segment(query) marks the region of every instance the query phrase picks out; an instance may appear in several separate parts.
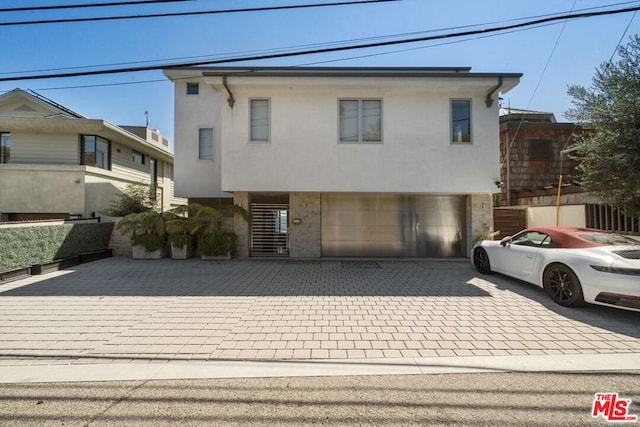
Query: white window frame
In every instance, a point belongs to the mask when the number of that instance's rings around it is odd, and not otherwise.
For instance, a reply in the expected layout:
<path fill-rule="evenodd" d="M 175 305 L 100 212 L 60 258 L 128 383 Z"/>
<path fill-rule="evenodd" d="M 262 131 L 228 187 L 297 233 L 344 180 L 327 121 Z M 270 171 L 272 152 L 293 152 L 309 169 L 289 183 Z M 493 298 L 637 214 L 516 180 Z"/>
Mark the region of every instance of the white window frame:
<path fill-rule="evenodd" d="M 271 143 L 271 98 L 250 98 L 249 101 L 249 143 Z M 253 116 L 253 105 L 254 101 L 263 101 L 267 103 L 266 132 L 266 139 L 254 139 L 253 124 L 254 119 Z"/>
<path fill-rule="evenodd" d="M 207 127 L 203 126 L 198 128 L 198 144 L 197 157 L 199 161 L 205 161 L 209 162 L 215 160 L 215 127 Z M 211 131 L 211 158 L 203 158 L 202 151 L 202 131 L 209 130 Z"/>
<path fill-rule="evenodd" d="M 473 143 L 473 113 L 472 115 L 473 107 L 472 100 L 469 98 L 453 98 L 449 100 L 449 122 L 450 144 L 461 145 L 468 145 Z M 468 103 L 469 113 L 468 121 L 469 123 L 469 141 L 459 141 L 455 140 L 453 106 L 455 101 L 464 101 Z"/>
<path fill-rule="evenodd" d="M 384 115 L 383 98 L 342 98 L 338 100 L 338 121 L 337 125 L 338 133 L 338 142 L 341 144 L 382 144 L 384 139 L 383 134 L 384 136 Z M 379 140 L 364 140 L 363 125 L 364 120 L 363 111 L 363 102 L 367 101 L 376 101 L 380 103 L 380 135 Z M 341 103 L 346 101 L 358 101 L 358 107 L 357 116 L 358 124 L 358 132 L 357 141 L 343 140 L 341 133 L 342 124 L 341 113 Z"/>

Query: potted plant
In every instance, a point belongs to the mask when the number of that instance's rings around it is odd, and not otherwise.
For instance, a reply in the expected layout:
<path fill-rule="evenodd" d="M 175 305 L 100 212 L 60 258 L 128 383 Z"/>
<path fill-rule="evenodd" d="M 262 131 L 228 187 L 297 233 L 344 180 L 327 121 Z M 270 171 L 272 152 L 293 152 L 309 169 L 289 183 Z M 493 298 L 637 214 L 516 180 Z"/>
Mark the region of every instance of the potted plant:
<path fill-rule="evenodd" d="M 194 214 L 195 205 L 182 205 L 168 212 L 170 216 L 166 223 L 166 230 L 171 249 L 171 253 L 172 259 L 187 259 L 193 256 L 193 252 L 195 245 L 195 236 L 191 233 L 196 224 L 194 219 L 195 213 Z"/>
<path fill-rule="evenodd" d="M 129 214 L 119 221 L 116 227 L 118 230 L 125 234 L 131 233 L 133 259 L 157 259 L 162 258 L 168 255 L 165 218 L 164 214 L 151 210 L 145 212 Z"/>
<path fill-rule="evenodd" d="M 201 259 L 231 259 L 232 255 L 234 252 L 237 238 L 236 234 L 230 231 L 221 231 L 217 232 L 201 235 L 198 241 L 198 245 L 201 255 Z"/>
<path fill-rule="evenodd" d="M 237 214 L 247 222 L 249 219 L 249 213 L 242 207 L 235 205 L 229 206 L 222 211 L 214 208 L 196 204 L 191 204 L 189 216 L 192 215 L 193 220 L 191 233 L 197 236 L 197 244 L 198 250 L 202 259 L 230 259 L 235 250 L 237 236 L 231 231 L 225 230 L 223 226 L 223 219 L 225 215 L 230 215 Z"/>

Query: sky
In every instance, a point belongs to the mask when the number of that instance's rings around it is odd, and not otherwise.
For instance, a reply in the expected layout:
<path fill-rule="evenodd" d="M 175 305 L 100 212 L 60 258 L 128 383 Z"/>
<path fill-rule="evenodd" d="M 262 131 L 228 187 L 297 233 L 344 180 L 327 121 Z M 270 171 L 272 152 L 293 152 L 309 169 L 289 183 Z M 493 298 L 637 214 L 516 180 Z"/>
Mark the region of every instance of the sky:
<path fill-rule="evenodd" d="M 389 40 L 397 40 L 509 25 L 546 16 L 640 6 L 640 1 L 604 0 L 407 0 L 310 8 L 118 20 L 12 25 L 6 23 L 57 19 L 255 8 L 340 2 L 345 0 L 192 0 L 151 4 L 18 12 L 0 11 L 0 78 L 78 71 L 120 68 L 250 56 L 280 50 L 296 52 L 319 46 L 342 46 Z M 629 13 L 561 21 L 517 30 L 373 48 L 228 64 L 236 66 L 418 67 L 467 66 L 474 72 L 514 72 L 524 74 L 519 85 L 502 96 L 502 106 L 553 112 L 558 121 L 568 121 L 562 115 L 572 105 L 566 89 L 570 85 L 590 86 L 595 69 L 614 56 L 619 43 L 628 44 L 630 36 L 640 33 L 640 13 Z M 0 94 L 15 88 L 31 89 L 89 118 L 102 119 L 118 125 L 145 125 L 147 117 L 151 126 L 173 141 L 173 84 L 158 70 L 131 73 L 29 80 L 0 81 Z M 17 7 L 107 3 L 115 0 L 5 0 L 0 3 L 0 10 Z"/>

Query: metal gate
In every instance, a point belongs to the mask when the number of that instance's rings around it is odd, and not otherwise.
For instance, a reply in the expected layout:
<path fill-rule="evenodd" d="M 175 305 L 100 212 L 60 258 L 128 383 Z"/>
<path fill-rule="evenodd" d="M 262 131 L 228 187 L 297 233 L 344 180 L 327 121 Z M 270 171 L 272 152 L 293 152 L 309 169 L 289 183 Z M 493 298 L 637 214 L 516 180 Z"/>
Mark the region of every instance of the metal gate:
<path fill-rule="evenodd" d="M 288 243 L 288 204 L 279 204 L 251 203 L 251 256 L 288 256 L 289 247 Z"/>

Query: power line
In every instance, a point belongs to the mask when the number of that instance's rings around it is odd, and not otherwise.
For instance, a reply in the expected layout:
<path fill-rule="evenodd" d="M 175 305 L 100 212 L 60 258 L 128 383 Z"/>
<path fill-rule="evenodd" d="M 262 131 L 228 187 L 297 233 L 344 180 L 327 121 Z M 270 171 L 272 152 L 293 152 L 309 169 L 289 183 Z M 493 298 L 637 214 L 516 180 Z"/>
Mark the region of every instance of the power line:
<path fill-rule="evenodd" d="M 350 60 L 377 56 L 388 55 L 401 52 L 431 48 L 453 44 L 457 44 L 480 39 L 499 36 L 512 33 L 529 30 L 530 28 L 525 29 L 517 29 L 505 32 L 501 34 L 487 34 L 473 38 L 444 42 L 436 44 L 405 49 L 401 49 L 390 51 L 373 53 L 364 55 L 345 57 L 336 59 L 316 61 L 307 63 L 293 65 L 292 67 L 302 67 Z M 36 91 L 44 91 L 77 89 L 107 87 L 134 85 L 139 84 L 158 83 L 167 82 L 167 79 L 152 79 L 148 80 L 142 80 L 127 82 L 100 83 L 84 85 L 62 86 L 35 88 Z M 557 23 L 546 23 L 532 28 L 540 28 L 552 25 L 557 25 Z M 177 77 L 172 80 L 188 80 L 193 77 L 185 77 L 183 78 Z"/>
<path fill-rule="evenodd" d="M 387 46 L 442 39 L 489 33 L 527 27 L 556 21 L 610 15 L 631 12 L 640 10 L 640 6 L 627 8 L 595 12 L 577 13 L 539 19 L 516 24 L 490 28 L 414 38 L 346 46 L 314 49 L 294 52 L 268 54 L 213 60 L 199 61 L 148 66 L 144 66 L 99 70 L 25 76 L 0 77 L 0 82 L 7 81 L 28 80 L 114 74 L 158 70 L 168 68 L 189 67 L 262 60 L 308 55 Z"/>
<path fill-rule="evenodd" d="M 507 205 L 511 205 L 510 174 L 510 166 L 511 158 L 510 151 L 523 124 L 525 119 L 525 114 L 522 114 L 517 127 L 510 142 L 508 139 L 508 132 L 507 135 L 505 157 L 500 163 L 506 163 L 507 189 Z M 538 79 L 537 83 L 530 98 L 526 108 L 529 109 L 532 102 L 541 84 L 543 78 L 554 54 L 557 47 L 566 27 L 568 20 L 565 20 L 552 48 L 541 74 Z M 574 0 L 571 9 L 575 7 L 577 0 Z M 562 156 L 561 161 L 562 163 Z"/>
<path fill-rule="evenodd" d="M 40 6 L 25 7 L 5 8 L 0 8 L 0 12 L 16 12 L 33 11 L 56 10 L 65 9 L 90 8 L 137 5 L 160 3 L 180 2 L 195 1 L 193 0 L 135 0 L 133 1 L 125 1 L 109 3 L 82 4 L 70 5 L 62 5 Z"/>
<path fill-rule="evenodd" d="M 260 54 L 284 52 L 294 49 L 306 49 L 333 46 L 338 46 L 345 43 L 358 43 L 366 41 L 381 40 L 409 36 L 415 36 L 421 34 L 426 34 L 469 28 L 477 27 L 536 18 L 544 16 L 552 16 L 552 14 L 547 14 L 500 21 L 479 23 L 461 26 L 448 27 L 430 30 L 391 34 L 352 39 L 346 39 L 335 41 L 323 42 L 266 49 L 226 53 L 177 57 L 151 60 L 133 61 L 100 64 L 80 66 L 73 66 L 54 68 L 23 70 L 16 70 L 8 72 L 0 72 L 0 75 L 5 75 L 23 73 L 50 72 L 66 70 L 77 70 L 101 67 L 109 67 L 125 65 L 152 63 L 181 60 L 208 59 L 212 61 L 218 58 L 231 55 L 250 54 Z M 406 49 L 407 50 L 421 49 L 422 47 Z M 379 54 L 366 55 L 369 56 L 374 56 Z M 598 9 L 596 8 L 591 8 L 586 10 Z M 555 25 L 553 23 L 544 25 Z"/>
<path fill-rule="evenodd" d="M 177 61 L 201 59 L 208 59 L 212 61 L 225 56 L 247 54 L 259 54 L 285 52 L 292 49 L 306 49 L 320 47 L 334 46 L 346 43 L 356 43 L 367 41 L 390 39 L 401 37 L 449 31 L 513 22 L 517 22 L 530 19 L 535 19 L 557 15 L 557 13 L 575 13 L 599 9 L 603 9 L 603 5 L 589 8 L 573 9 L 567 12 L 561 12 L 508 19 L 504 20 L 448 27 L 429 30 L 373 36 L 370 37 L 317 43 L 267 49 L 242 51 L 242 52 L 223 53 L 212 55 L 198 55 L 148 60 L 143 60 L 78 66 L 25 70 L 17 70 L 4 72 L 0 72 L 0 76 L 5 75 L 24 73 L 35 73 L 52 72 L 66 70 L 78 70 L 102 67 L 109 67 L 138 64 L 145 64 L 173 61 Z M 385 53 L 377 53 L 343 59 L 339 59 L 332 61 L 319 61 L 318 63 L 339 61 L 363 57 L 368 57 L 404 51 L 416 50 L 431 47 L 429 46 L 419 47 L 393 51 Z M 638 0 L 629 1 L 610 4 L 606 6 L 618 6 L 628 4 L 637 4 Z M 539 26 L 554 25 L 557 23 L 548 23 Z"/>
<path fill-rule="evenodd" d="M 454 44 L 463 43 L 486 38 L 495 37 L 517 32 L 546 27 L 547 26 L 556 25 L 559 23 L 547 23 L 536 26 L 533 26 L 529 28 L 516 29 L 508 31 L 505 31 L 499 34 L 486 34 L 475 37 L 460 40 L 450 41 L 440 43 L 402 49 L 397 49 L 385 52 L 379 52 L 368 54 L 358 55 L 329 60 L 323 60 L 295 65 L 295 67 L 300 67 L 309 66 L 334 62 L 339 62 L 378 56 L 395 54 L 401 52 L 406 52 L 431 48 Z"/>
<path fill-rule="evenodd" d="M 99 17 L 73 18 L 7 22 L 0 22 L 0 26 L 16 26 L 61 23 L 71 23 L 95 21 L 121 20 L 130 19 L 157 18 L 184 16 L 222 14 L 250 12 L 256 12 L 311 8 L 351 5 L 403 1 L 401 0 L 361 0 L 359 1 L 346 1 L 334 3 L 325 3 L 297 5 L 279 6 L 248 8 L 219 10 L 209 11 L 196 11 L 148 14 Z"/>
<path fill-rule="evenodd" d="M 632 23 L 636 16 L 637 12 L 638 11 L 634 11 L 634 12 L 628 23 L 611 55 L 608 62 L 611 63 L 613 59 L 613 58 L 618 50 Z"/>

